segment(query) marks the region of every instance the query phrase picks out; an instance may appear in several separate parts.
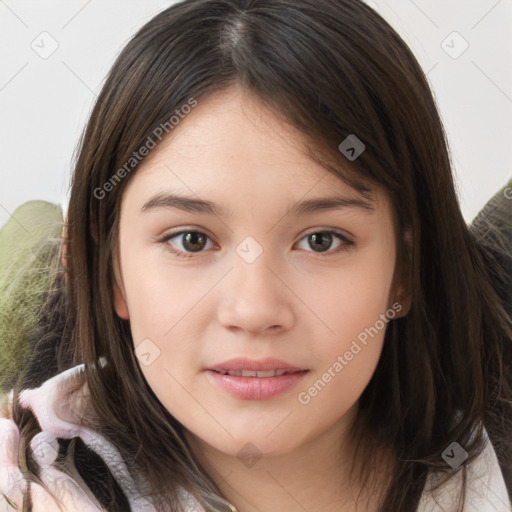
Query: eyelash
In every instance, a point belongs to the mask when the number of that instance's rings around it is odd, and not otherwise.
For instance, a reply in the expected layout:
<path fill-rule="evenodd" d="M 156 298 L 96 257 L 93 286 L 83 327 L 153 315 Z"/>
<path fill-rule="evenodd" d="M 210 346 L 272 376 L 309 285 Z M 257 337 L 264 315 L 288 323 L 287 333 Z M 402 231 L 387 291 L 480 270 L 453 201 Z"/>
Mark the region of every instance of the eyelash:
<path fill-rule="evenodd" d="M 348 251 L 354 247 L 355 243 L 350 240 L 345 236 L 338 232 L 333 230 L 315 230 L 304 235 L 299 241 L 299 242 L 311 235 L 316 234 L 331 234 L 338 238 L 342 243 L 339 247 L 334 250 L 329 250 L 326 252 L 315 253 L 314 251 L 305 251 L 308 252 L 312 252 L 315 257 L 322 258 L 331 256 L 339 253 Z M 164 237 L 157 241 L 166 250 L 170 252 L 180 259 L 191 259 L 195 254 L 200 254 L 205 251 L 201 251 L 194 253 L 189 253 L 175 249 L 168 242 L 172 239 L 181 235 L 189 233 L 194 233 L 206 236 L 210 240 L 212 239 L 203 232 L 196 230 L 191 229 L 187 230 L 183 230 L 165 235 Z"/>

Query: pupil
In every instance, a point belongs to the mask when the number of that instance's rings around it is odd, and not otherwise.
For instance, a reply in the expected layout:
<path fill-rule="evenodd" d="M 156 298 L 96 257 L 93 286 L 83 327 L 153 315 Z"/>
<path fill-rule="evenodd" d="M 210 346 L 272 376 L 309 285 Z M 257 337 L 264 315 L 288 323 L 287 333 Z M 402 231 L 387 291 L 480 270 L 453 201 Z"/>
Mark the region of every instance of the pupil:
<path fill-rule="evenodd" d="M 186 234 L 184 240 L 184 247 L 191 251 L 201 250 L 204 246 L 205 242 L 205 237 L 200 233 L 196 233 L 192 232 Z M 199 243 L 199 248 L 195 247 Z"/>
<path fill-rule="evenodd" d="M 328 233 L 316 233 L 311 235 L 310 236 L 310 240 L 314 243 L 319 243 L 321 249 L 329 249 L 330 246 L 332 242 L 332 235 Z M 316 251 L 316 250 L 314 246 L 310 244 L 312 248 Z"/>

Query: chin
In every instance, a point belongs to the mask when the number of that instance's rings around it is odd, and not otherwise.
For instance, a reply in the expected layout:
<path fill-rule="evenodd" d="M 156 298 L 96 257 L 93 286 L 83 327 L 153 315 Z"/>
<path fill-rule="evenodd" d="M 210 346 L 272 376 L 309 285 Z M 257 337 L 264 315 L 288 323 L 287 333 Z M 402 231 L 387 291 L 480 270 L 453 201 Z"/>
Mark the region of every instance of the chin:
<path fill-rule="evenodd" d="M 253 431 L 245 435 L 241 434 L 228 438 L 221 439 L 217 438 L 212 439 L 201 437 L 200 444 L 205 444 L 217 451 L 229 456 L 240 459 L 243 463 L 246 459 L 250 461 L 269 457 L 275 457 L 289 454 L 301 444 L 301 440 L 297 439 L 290 439 L 290 436 L 286 439 L 281 436 L 268 435 L 268 431 L 259 433 Z"/>

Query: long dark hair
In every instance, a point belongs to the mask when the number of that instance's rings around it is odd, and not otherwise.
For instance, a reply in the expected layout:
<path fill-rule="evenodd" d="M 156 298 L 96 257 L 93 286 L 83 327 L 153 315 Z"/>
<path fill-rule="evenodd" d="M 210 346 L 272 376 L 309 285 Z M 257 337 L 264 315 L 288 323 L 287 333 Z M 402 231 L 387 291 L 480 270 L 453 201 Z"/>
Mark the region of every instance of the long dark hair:
<path fill-rule="evenodd" d="M 360 411 L 352 433 L 355 442 L 368 438 L 391 449 L 399 462 L 381 503 L 381 511 L 409 512 L 416 509 L 429 471 L 438 471 L 450 478 L 454 472 L 440 455 L 455 440 L 470 454 L 461 471 L 482 452 L 484 426 L 500 449 L 502 465 L 511 464 L 512 391 L 504 376 L 510 369 L 512 326 L 491 284 L 483 253 L 464 221 L 456 196 L 445 134 L 426 76 L 408 47 L 384 19 L 360 0 L 190 0 L 172 5 L 148 22 L 126 45 L 108 75 L 81 140 L 73 176 L 67 223 L 67 277 L 58 276 L 48 311 L 52 326 L 35 349 L 33 360 L 16 386 L 16 392 L 43 379 L 36 360 L 44 350 L 52 352 L 55 372 L 84 362 L 92 403 L 102 424 L 102 433 L 118 447 L 134 475 L 143 475 L 164 510 L 178 510 L 178 485 L 192 492 L 207 510 L 221 510 L 224 503 L 216 486 L 193 456 L 183 434 L 185 429 L 160 403 L 143 377 L 134 354 L 129 323 L 115 315 L 113 299 L 121 194 L 137 169 L 139 149 L 148 144 L 148 138 L 159 144 L 158 127 L 180 130 L 168 121 L 181 107 L 237 84 L 258 97 L 286 122 L 299 130 L 309 142 L 311 155 L 337 176 L 366 194 L 374 184 L 384 188 L 391 199 L 401 236 L 397 237 L 397 276 L 404 279 L 412 297 L 409 314 L 389 323 L 378 368 L 360 398 Z M 123 509 L 111 478 L 88 483 L 111 511 Z M 26 446 L 38 428 L 34 418 L 15 403 L 15 418 Z M 352 133 L 365 143 L 365 151 L 350 163 L 337 146 Z M 360 477 L 369 479 L 372 444 L 358 443 Z M 110 363 L 100 370 L 96 364 L 101 355 Z M 26 451 L 28 471 L 37 475 Z"/>

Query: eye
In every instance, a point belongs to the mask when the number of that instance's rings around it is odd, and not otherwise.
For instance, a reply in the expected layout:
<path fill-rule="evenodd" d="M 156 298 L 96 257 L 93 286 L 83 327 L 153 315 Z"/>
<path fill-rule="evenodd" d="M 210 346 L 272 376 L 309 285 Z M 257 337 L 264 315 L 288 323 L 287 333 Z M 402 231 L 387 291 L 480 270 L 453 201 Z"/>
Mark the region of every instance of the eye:
<path fill-rule="evenodd" d="M 210 237 L 203 232 L 192 230 L 183 230 L 178 232 L 165 235 L 162 239 L 157 241 L 169 251 L 180 258 L 189 258 L 193 257 L 194 253 L 200 253 L 209 248 L 208 243 L 212 244 Z M 318 253 L 320 257 L 325 253 L 329 255 L 348 250 L 354 246 L 355 244 L 345 236 L 333 230 L 321 230 L 312 232 L 302 238 L 299 243 L 305 240 L 314 253 Z M 335 242 L 338 239 L 338 244 L 334 250 L 330 250 Z M 175 238 L 177 242 L 171 243 Z"/>
<path fill-rule="evenodd" d="M 317 231 L 311 232 L 302 238 L 300 242 L 305 240 L 309 247 L 313 249 L 313 252 L 320 253 L 326 253 L 329 255 L 348 250 L 354 246 L 354 243 L 342 234 L 332 230 L 325 230 L 323 231 Z M 339 240 L 335 250 L 328 251 L 332 248 L 335 239 Z"/>
<path fill-rule="evenodd" d="M 172 233 L 167 235 L 159 241 L 165 248 L 177 256 L 183 258 L 189 258 L 193 256 L 193 253 L 200 253 L 206 246 L 208 241 L 212 242 L 207 235 L 201 232 L 192 230 L 183 230 L 176 233 Z M 178 249 L 170 241 L 177 238 Z"/>

